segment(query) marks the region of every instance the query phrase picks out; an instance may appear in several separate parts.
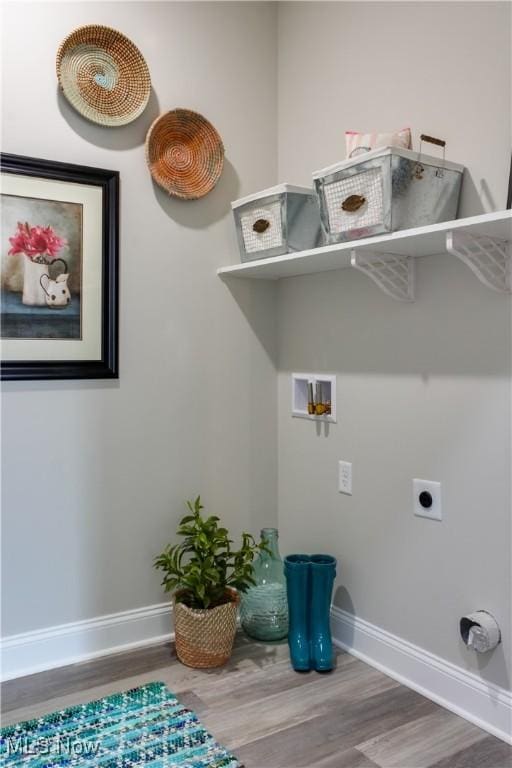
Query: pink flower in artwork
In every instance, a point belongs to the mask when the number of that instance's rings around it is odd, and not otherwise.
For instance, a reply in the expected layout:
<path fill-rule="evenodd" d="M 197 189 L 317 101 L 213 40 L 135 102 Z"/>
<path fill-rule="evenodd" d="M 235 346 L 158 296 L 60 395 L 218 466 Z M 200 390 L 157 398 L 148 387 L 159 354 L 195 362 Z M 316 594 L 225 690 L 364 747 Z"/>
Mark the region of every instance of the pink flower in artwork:
<path fill-rule="evenodd" d="M 28 236 L 27 232 L 24 225 L 18 221 L 18 226 L 16 232 L 14 236 L 9 238 L 9 242 L 11 243 L 11 247 L 9 251 L 9 255 L 13 255 L 26 252 Z M 26 226 L 28 230 L 28 225 L 26 225 Z"/>
<path fill-rule="evenodd" d="M 50 226 L 46 227 L 37 226 L 33 227 L 29 227 L 28 223 L 24 223 L 18 222 L 17 229 L 13 237 L 8 238 L 11 245 L 11 247 L 8 253 L 12 256 L 23 252 L 29 259 L 33 260 L 44 255 L 47 259 L 51 260 L 56 258 L 59 252 L 68 243 L 65 239 L 58 236 Z"/>

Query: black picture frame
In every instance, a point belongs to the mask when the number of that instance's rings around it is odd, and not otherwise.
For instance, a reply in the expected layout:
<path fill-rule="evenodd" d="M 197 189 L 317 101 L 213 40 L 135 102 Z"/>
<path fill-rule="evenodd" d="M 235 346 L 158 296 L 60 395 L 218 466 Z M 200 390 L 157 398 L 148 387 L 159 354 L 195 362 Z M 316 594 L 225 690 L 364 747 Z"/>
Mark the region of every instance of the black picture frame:
<path fill-rule="evenodd" d="M 115 171 L 5 153 L 0 153 L 0 172 L 96 186 L 102 189 L 102 265 L 101 356 L 99 360 L 13 361 L 1 361 L 1 380 L 91 379 L 119 378 L 118 359 L 119 247 L 119 172 Z"/>
<path fill-rule="evenodd" d="M 509 177 L 508 193 L 507 200 L 507 209 L 512 209 L 512 155 L 511 157 L 511 161 Z"/>

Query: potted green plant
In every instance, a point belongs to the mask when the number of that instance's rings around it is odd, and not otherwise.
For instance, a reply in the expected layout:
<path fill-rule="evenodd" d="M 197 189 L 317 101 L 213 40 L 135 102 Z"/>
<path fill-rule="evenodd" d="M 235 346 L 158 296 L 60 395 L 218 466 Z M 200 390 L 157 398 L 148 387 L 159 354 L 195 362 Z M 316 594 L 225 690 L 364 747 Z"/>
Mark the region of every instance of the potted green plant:
<path fill-rule="evenodd" d="M 233 543 L 226 528 L 219 526 L 220 519 L 215 516 L 203 517 L 201 513 L 203 507 L 199 495 L 194 502 L 186 501 L 189 512 L 179 523 L 177 534 L 184 537 L 182 542 L 168 545 L 155 560 L 154 565 L 164 573 L 162 584 L 167 592 L 174 592 L 174 610 L 175 640 L 177 656 L 185 665 L 197 668 L 208 668 L 220 666 L 227 662 L 231 655 L 236 629 L 237 610 L 240 599 L 239 594 L 255 584 L 253 577 L 253 562 L 255 555 L 266 545 L 257 544 L 252 535 L 242 532 L 240 549 L 232 550 Z"/>

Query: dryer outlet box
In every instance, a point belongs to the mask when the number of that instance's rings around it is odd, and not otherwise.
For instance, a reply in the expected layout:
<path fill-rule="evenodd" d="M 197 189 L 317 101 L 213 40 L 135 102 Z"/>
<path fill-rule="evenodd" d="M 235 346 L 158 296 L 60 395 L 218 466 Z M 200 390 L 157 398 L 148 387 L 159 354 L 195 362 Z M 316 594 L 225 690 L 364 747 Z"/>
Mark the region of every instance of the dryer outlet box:
<path fill-rule="evenodd" d="M 442 520 L 441 489 L 441 483 L 439 482 L 420 479 L 413 479 L 413 507 L 414 515 L 440 521 Z"/>

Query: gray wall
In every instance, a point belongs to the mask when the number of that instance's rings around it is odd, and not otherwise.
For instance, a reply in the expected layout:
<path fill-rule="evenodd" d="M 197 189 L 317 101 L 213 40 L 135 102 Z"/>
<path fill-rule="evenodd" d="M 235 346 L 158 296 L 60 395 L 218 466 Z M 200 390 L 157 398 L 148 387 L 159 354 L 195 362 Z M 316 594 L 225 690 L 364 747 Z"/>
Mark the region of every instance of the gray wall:
<path fill-rule="evenodd" d="M 12 383 L 3 387 L 3 501 L 4 635 L 160 602 L 163 596 L 150 562 L 172 533 L 184 499 L 197 493 L 237 531 L 276 523 L 277 497 L 283 550 L 331 550 L 340 560 L 335 604 L 460 665 L 477 664 L 458 642 L 456 621 L 461 612 L 485 606 L 494 612 L 505 630 L 503 646 L 482 666 L 482 676 L 504 686 L 510 681 L 505 661 L 510 651 L 510 300 L 486 290 L 464 267 L 441 255 L 418 264 L 418 300 L 413 306 L 394 303 L 361 275 L 348 271 L 287 280 L 277 286 L 238 281 L 225 285 L 215 275 L 216 266 L 237 260 L 228 202 L 279 180 L 309 184 L 311 171 L 344 157 L 344 129 L 410 126 L 448 139 L 448 156 L 469 166 L 461 214 L 504 208 L 510 145 L 510 7 L 504 3 L 408 4 L 294 3 L 270 4 L 88 3 L 7 4 L 4 21 L 4 149 L 10 152 L 120 169 L 122 181 L 121 280 L 121 379 L 117 382 Z M 153 76 L 154 91 L 147 113 L 131 126 L 114 130 L 97 128 L 76 115 L 57 92 L 53 65 L 58 42 L 74 27 L 92 21 L 122 28 L 144 51 Z M 218 188 L 201 202 L 172 201 L 153 187 L 145 166 L 142 146 L 147 127 L 158 111 L 185 105 L 203 112 L 219 129 L 227 148 L 227 166 Z M 337 372 L 339 423 L 318 434 L 313 424 L 290 418 L 289 373 L 294 370 Z M 412 517 L 411 479 L 416 476 L 442 481 L 445 520 L 440 524 Z M 354 462 L 354 496 L 337 494 L 337 461 L 342 458 Z M 276 431 L 276 362 L 279 366 L 279 419 Z M 483 565 L 476 574 L 467 560 L 479 556 Z M 280 315 L 275 323 L 275 292 Z M 151 278 L 151 292 L 140 289 Z"/>
<path fill-rule="evenodd" d="M 276 7 L 271 4 L 221 3 L 112 3 L 7 3 L 3 22 L 3 150 L 13 153 L 114 169 L 121 171 L 120 326 L 120 381 L 112 382 L 9 383 L 3 391 L 3 634 L 7 635 L 157 603 L 165 599 L 152 566 L 153 557 L 173 535 L 185 499 L 201 493 L 209 510 L 219 513 L 234 533 L 276 523 L 276 404 L 273 290 L 263 285 L 240 285 L 231 291 L 216 277 L 216 268 L 237 257 L 229 201 L 276 181 Z M 78 25 L 97 22 L 123 30 L 144 52 L 152 75 L 153 92 L 147 111 L 133 125 L 115 129 L 100 128 L 77 115 L 57 91 L 55 56 L 60 41 Z M 158 113 L 180 105 L 196 109 L 211 120 L 225 140 L 226 168 L 216 190 L 199 202 L 174 201 L 154 187 L 145 164 L 143 143 L 148 126 Z"/>
<path fill-rule="evenodd" d="M 279 522 L 284 550 L 328 550 L 340 559 L 335 604 L 461 666 L 476 669 L 478 658 L 464 648 L 458 638 L 458 616 L 467 611 L 485 607 L 494 613 L 504 629 L 503 646 L 482 662 L 481 676 L 502 686 L 509 687 L 511 530 L 510 525 L 510 299 L 482 287 L 464 266 L 443 255 L 418 261 L 418 301 L 410 306 L 393 302 L 364 276 L 350 270 L 282 281 L 279 288 Z M 510 5 L 505 3 L 283 3 L 279 10 L 279 179 L 307 184 L 311 172 L 344 157 L 344 130 L 413 127 L 415 140 L 421 131 L 447 139 L 449 158 L 467 165 L 461 215 L 505 208 L 510 150 Z M 318 432 L 314 424 L 290 416 L 290 375 L 292 371 L 337 372 L 338 423 Z M 445 518 L 441 524 L 412 516 L 412 477 L 441 480 Z M 353 497 L 337 493 L 337 461 L 353 461 Z"/>

